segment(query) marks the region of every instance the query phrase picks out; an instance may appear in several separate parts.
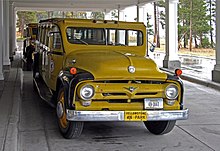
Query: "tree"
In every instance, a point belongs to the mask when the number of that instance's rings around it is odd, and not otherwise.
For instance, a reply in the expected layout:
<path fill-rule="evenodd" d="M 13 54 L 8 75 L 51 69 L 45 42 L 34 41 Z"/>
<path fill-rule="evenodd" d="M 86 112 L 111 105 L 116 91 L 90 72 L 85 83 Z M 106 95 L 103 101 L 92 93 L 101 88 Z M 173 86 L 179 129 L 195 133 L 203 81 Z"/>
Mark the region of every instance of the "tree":
<path fill-rule="evenodd" d="M 161 8 L 159 9 L 161 10 L 157 13 L 159 13 L 159 19 L 158 17 L 159 21 L 160 25 L 161 25 L 162 29 L 165 29 L 165 12 L 162 10 L 161 9 L 162 8 L 165 9 L 165 1 L 163 0 L 161 0 L 157 2 L 157 7 Z"/>
<path fill-rule="evenodd" d="M 37 22 L 39 22 L 41 20 L 48 19 L 48 12 L 44 11 L 38 11 L 37 13 L 36 11 Z"/>
<path fill-rule="evenodd" d="M 206 42 L 207 41 L 206 36 L 210 30 L 210 27 L 208 23 L 209 21 L 209 17 L 207 13 L 207 8 L 206 4 L 204 0 L 180 0 L 178 16 L 179 16 L 178 20 L 178 24 L 179 28 L 178 31 L 179 41 L 183 40 L 181 39 L 183 36 L 184 40 L 184 48 L 189 38 L 189 50 L 192 51 L 192 46 L 193 40 L 194 38 L 194 43 L 196 48 L 200 47 L 198 46 L 203 46 L 204 38 Z M 200 44 L 198 44 L 198 41 L 200 41 Z"/>
<path fill-rule="evenodd" d="M 180 2 L 178 6 L 178 37 L 179 47 L 180 49 L 182 38 L 184 43 L 183 47 L 186 48 L 188 44 L 189 34 L 190 28 L 189 30 L 190 18 L 190 1 L 182 0 L 180 0 Z"/>
<path fill-rule="evenodd" d="M 210 34 L 210 39 L 211 43 L 210 45 L 212 49 L 214 47 L 213 32 L 213 25 L 215 21 L 216 13 L 215 14 L 216 8 L 216 1 L 214 0 L 206 0 L 207 5 L 209 14 L 209 20 L 210 32 L 209 30 Z"/>
<path fill-rule="evenodd" d="M 17 23 L 17 27 L 19 27 L 19 32 L 21 32 L 22 37 L 24 34 L 24 29 L 26 25 L 26 24 L 30 23 L 34 23 L 38 22 L 37 19 L 36 12 L 22 11 L 18 11 L 17 13 L 18 19 Z"/>
<path fill-rule="evenodd" d="M 95 19 L 104 20 L 105 16 L 106 15 L 102 12 L 92 12 L 91 15 L 91 19 Z"/>
<path fill-rule="evenodd" d="M 73 18 L 73 14 L 75 13 L 72 12 L 66 12 L 65 16 L 66 14 L 66 18 Z"/>
<path fill-rule="evenodd" d="M 203 40 L 209 32 L 211 29 L 208 23 L 209 23 L 209 15 L 207 13 L 207 6 L 204 0 L 193 0 L 192 5 L 193 5 L 192 16 L 192 26 L 193 34 L 195 42 L 195 46 L 197 49 L 198 45 L 196 41 L 198 38 L 200 41 L 200 46 L 204 45 L 203 44 Z"/>
<path fill-rule="evenodd" d="M 115 10 L 111 11 L 111 16 L 112 20 L 118 20 L 119 16 L 118 15 L 118 10 L 117 9 L 113 9 Z"/>
<path fill-rule="evenodd" d="M 163 29 L 165 26 L 165 13 L 162 11 L 159 12 L 159 8 L 165 8 L 165 1 L 163 0 L 161 0 L 157 2 L 152 3 L 154 4 L 154 41 L 152 42 L 156 43 L 156 46 L 159 47 L 160 47 L 160 37 L 159 31 L 160 27 L 159 29 L 160 23 Z"/>
<path fill-rule="evenodd" d="M 153 25 L 151 25 L 149 19 L 150 21 L 151 17 L 147 12 L 147 26 L 146 24 L 147 30 L 147 34 L 151 35 L 155 35 L 154 34 L 153 28 L 152 30 Z"/>
<path fill-rule="evenodd" d="M 153 43 L 156 43 L 156 46 L 159 47 L 160 47 L 159 38 L 159 30 L 158 25 L 159 27 L 158 22 L 158 17 L 159 19 L 158 14 L 157 2 L 154 2 L 154 36 Z"/>
<path fill-rule="evenodd" d="M 193 0 L 190 0 L 190 8 L 189 12 L 190 10 L 190 15 L 189 20 L 190 18 L 189 23 L 190 23 L 189 27 L 190 31 L 189 40 L 190 41 L 189 44 L 189 50 L 192 51 L 192 20 L 193 6 Z"/>
<path fill-rule="evenodd" d="M 73 18 L 86 19 L 87 19 L 87 13 L 85 12 L 77 12 L 75 17 Z"/>

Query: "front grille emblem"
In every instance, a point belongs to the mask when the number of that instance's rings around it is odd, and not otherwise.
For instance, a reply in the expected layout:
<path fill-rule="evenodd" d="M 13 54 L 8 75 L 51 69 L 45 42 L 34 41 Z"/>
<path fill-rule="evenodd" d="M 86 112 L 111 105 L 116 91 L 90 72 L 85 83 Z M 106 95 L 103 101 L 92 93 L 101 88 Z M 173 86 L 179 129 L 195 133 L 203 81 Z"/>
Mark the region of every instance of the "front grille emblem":
<path fill-rule="evenodd" d="M 130 91 L 131 93 L 134 92 L 137 88 L 130 86 L 132 87 L 126 88 L 124 88 Z"/>

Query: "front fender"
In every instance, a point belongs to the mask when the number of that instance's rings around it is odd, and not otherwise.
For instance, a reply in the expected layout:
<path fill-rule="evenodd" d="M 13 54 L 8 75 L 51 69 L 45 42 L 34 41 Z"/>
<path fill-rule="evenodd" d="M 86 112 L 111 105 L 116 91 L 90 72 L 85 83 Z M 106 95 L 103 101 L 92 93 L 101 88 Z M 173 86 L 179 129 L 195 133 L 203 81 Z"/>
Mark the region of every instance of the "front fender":
<path fill-rule="evenodd" d="M 73 98 L 74 92 L 78 83 L 84 80 L 93 80 L 94 78 L 94 77 L 91 73 L 87 72 L 82 72 L 78 73 L 75 75 L 70 74 L 68 71 L 61 71 L 58 77 L 57 87 L 57 91 L 60 87 L 60 86 L 64 87 L 64 92 L 65 98 L 63 99 L 67 100 L 65 106 L 66 104 L 66 108 L 70 109 L 74 109 L 76 107 L 72 105 L 73 101 Z"/>
<path fill-rule="evenodd" d="M 57 93 L 62 86 L 64 89 L 64 99 L 67 100 L 68 100 L 69 96 L 69 88 L 71 79 L 75 78 L 74 77 L 74 75 L 71 75 L 69 72 L 65 71 L 60 71 L 59 75 L 58 76 L 56 89 L 57 91 Z M 65 101 L 65 104 L 67 108 L 68 106 L 69 103 L 66 103 L 69 101 Z"/>
<path fill-rule="evenodd" d="M 71 79 L 69 90 L 69 97 L 68 101 L 70 109 L 73 108 L 74 108 L 76 107 L 72 105 L 73 103 L 73 98 L 74 92 L 78 83 L 85 80 L 94 80 L 94 76 L 90 73 L 88 72 L 84 72 L 82 73 L 77 74 L 72 80 Z"/>
<path fill-rule="evenodd" d="M 182 81 L 180 77 L 173 75 L 168 74 L 168 76 L 167 80 L 175 81 L 178 82 L 181 88 L 181 97 L 182 95 L 180 102 L 180 108 L 182 111 L 183 107 L 183 102 L 184 90 L 184 86 Z"/>

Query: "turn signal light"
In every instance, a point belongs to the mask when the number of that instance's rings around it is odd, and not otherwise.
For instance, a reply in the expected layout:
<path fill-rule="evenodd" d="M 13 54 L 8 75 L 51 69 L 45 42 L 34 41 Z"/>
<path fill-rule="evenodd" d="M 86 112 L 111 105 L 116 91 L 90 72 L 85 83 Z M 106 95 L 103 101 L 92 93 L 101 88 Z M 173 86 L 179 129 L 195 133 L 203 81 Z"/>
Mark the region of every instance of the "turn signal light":
<path fill-rule="evenodd" d="M 77 73 L 77 69 L 74 67 L 73 66 L 70 70 L 70 72 L 73 76 L 74 75 Z"/>
<path fill-rule="evenodd" d="M 178 76 L 182 75 L 182 70 L 180 69 L 176 69 L 175 71 L 175 75 Z"/>

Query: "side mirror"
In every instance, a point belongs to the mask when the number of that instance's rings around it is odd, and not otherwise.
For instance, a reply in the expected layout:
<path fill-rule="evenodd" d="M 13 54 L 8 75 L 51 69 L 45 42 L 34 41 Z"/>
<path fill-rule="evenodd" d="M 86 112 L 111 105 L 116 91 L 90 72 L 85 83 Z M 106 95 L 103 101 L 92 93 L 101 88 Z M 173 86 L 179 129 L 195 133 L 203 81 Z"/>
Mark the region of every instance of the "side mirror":
<path fill-rule="evenodd" d="M 152 43 L 150 47 L 150 51 L 153 52 L 154 52 L 156 45 L 157 44 Z"/>

